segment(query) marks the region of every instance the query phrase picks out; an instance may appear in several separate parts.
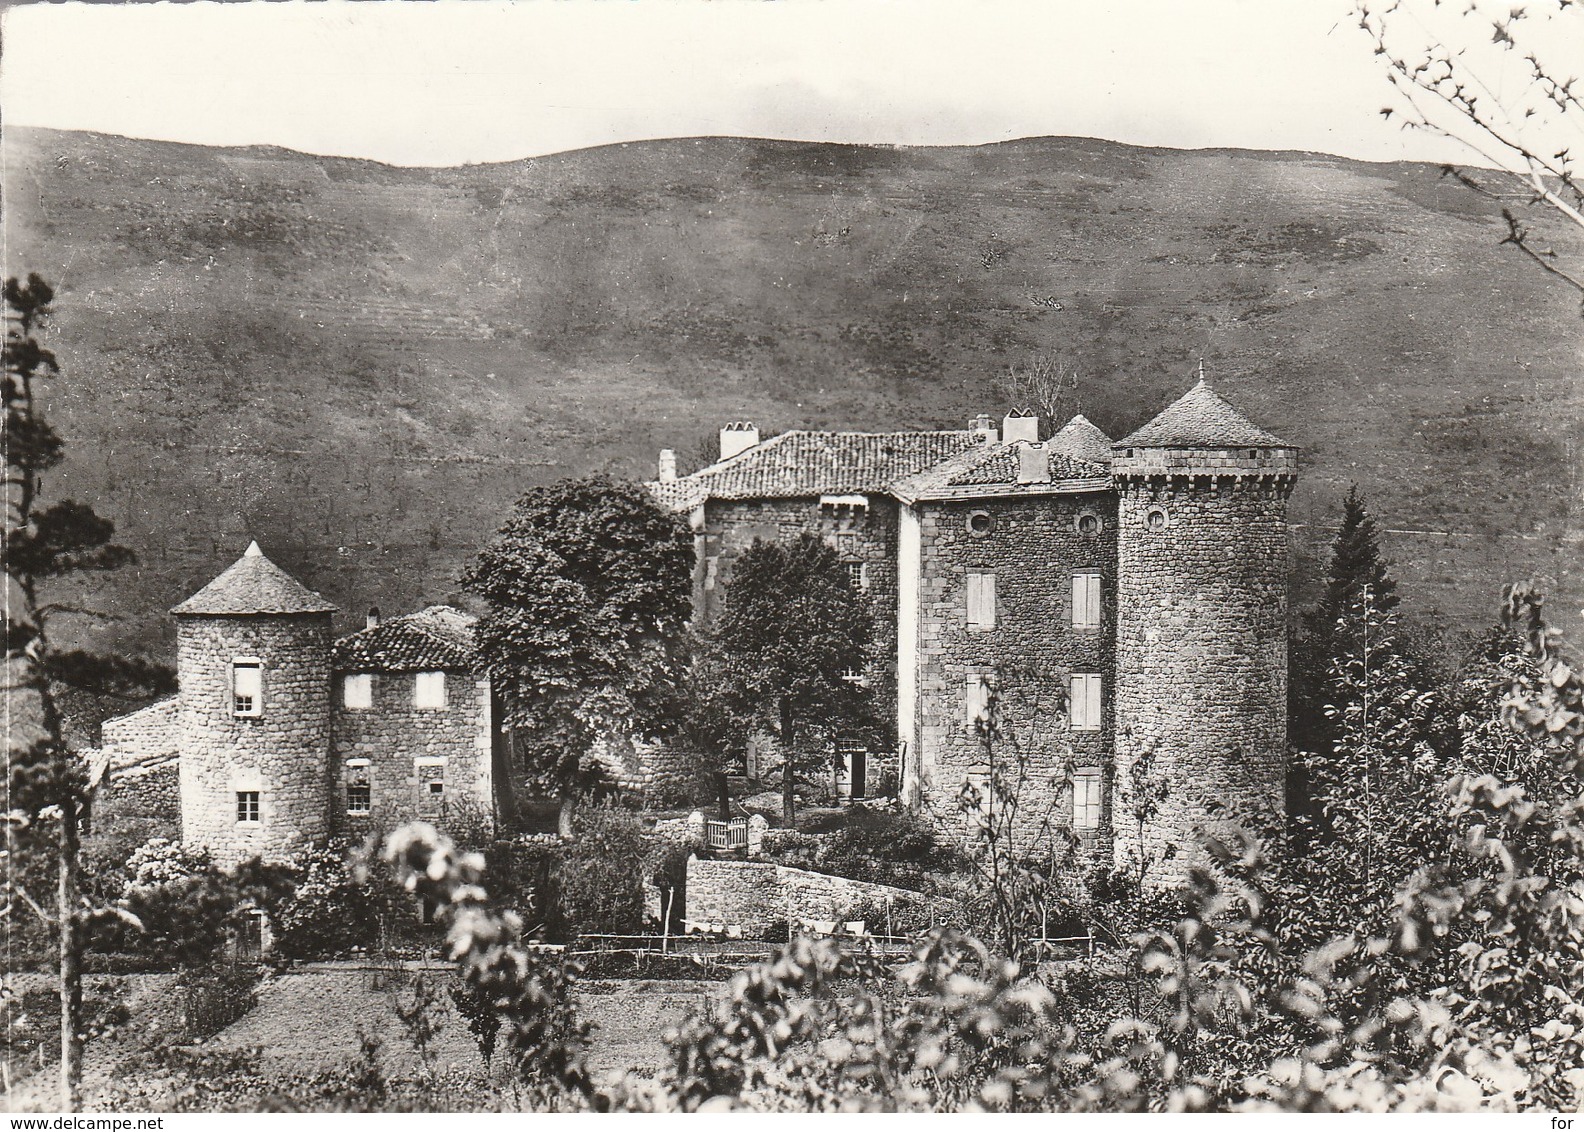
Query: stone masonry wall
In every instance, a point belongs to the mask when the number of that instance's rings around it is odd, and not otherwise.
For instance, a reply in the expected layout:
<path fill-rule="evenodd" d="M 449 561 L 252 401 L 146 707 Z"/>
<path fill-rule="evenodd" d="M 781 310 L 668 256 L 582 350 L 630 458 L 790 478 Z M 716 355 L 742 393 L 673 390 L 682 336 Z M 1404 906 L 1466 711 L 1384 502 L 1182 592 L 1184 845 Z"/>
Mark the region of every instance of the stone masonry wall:
<path fill-rule="evenodd" d="M 1286 737 L 1288 536 L 1285 501 L 1291 478 L 1231 477 L 1126 480 L 1120 506 L 1117 727 L 1127 737 L 1118 748 L 1118 796 L 1132 791 L 1132 767 L 1142 752 L 1154 749 L 1154 776 L 1169 788 L 1156 820 L 1140 834 L 1131 823 L 1118 823 L 1117 858 L 1142 851 L 1158 859 L 1175 843 L 1177 857 L 1157 869 L 1157 881 L 1180 880 L 1200 854 L 1196 829 L 1212 827 L 1230 812 L 1279 811 L 1283 803 Z M 1151 527 L 1151 512 L 1159 511 L 1159 525 Z"/>
<path fill-rule="evenodd" d="M 693 922 L 740 925 L 750 934 L 760 934 L 772 924 L 790 923 L 795 929 L 802 920 L 842 920 L 864 907 L 883 906 L 888 900 L 895 906 L 928 904 L 927 896 L 908 890 L 807 871 L 769 862 L 746 860 L 708 860 L 693 857 L 688 860 L 685 918 Z"/>
<path fill-rule="evenodd" d="M 96 827 L 103 827 L 123 819 L 148 819 L 169 825 L 169 837 L 179 837 L 180 807 L 179 767 L 175 758 L 157 765 L 146 767 L 132 766 L 111 770 L 94 795 L 92 806 L 92 819 Z"/>
<path fill-rule="evenodd" d="M 333 826 L 339 831 L 361 836 L 413 820 L 427 821 L 457 838 L 471 840 L 490 835 L 494 828 L 491 746 L 492 728 L 488 682 L 466 672 L 446 672 L 446 707 L 421 709 L 414 706 L 415 673 L 372 673 L 371 708 L 354 710 L 345 707 L 341 672 L 335 675 L 333 717 Z M 348 785 L 357 781 L 370 786 L 370 812 L 365 815 L 348 813 Z M 348 767 L 348 760 L 368 759 L 368 767 Z M 443 765 L 419 764 L 418 759 L 444 759 Z M 443 783 L 442 793 L 431 793 L 434 780 Z"/>
<path fill-rule="evenodd" d="M 1113 745 L 1112 706 L 1115 667 L 1116 503 L 1110 492 L 925 503 L 920 505 L 921 573 L 919 594 L 917 760 L 910 770 L 921 775 L 923 809 L 946 828 L 963 828 L 956 801 L 965 779 L 980 785 L 991 768 L 985 741 L 968 718 L 966 697 L 969 674 L 991 674 L 1000 681 L 1002 708 L 1015 743 L 1027 752 L 1030 776 L 1020 798 L 1020 833 L 1032 833 L 1045 818 L 1061 828 L 1071 825 L 1071 793 L 1065 782 L 1068 771 L 1095 767 L 1102 771 L 1102 795 L 1109 800 Z M 1102 728 L 1097 731 L 1072 731 L 1068 716 L 1068 677 L 1075 672 L 1098 672 L 1102 683 Z M 1073 627 L 1072 573 L 1095 569 L 1101 574 L 1102 624 L 1093 630 Z M 967 576 L 971 570 L 995 573 L 995 627 L 970 627 L 967 622 Z M 1016 749 L 1010 741 L 997 744 L 993 754 L 1010 773 L 1017 763 Z M 988 514 L 993 525 L 987 534 L 971 534 L 968 520 L 978 511 Z M 1077 520 L 1085 514 L 1098 519 L 1099 529 L 1093 534 L 1080 532 Z M 1109 802 L 1102 813 L 1101 838 L 1109 828 Z"/>
<path fill-rule="evenodd" d="M 171 696 L 132 713 L 104 721 L 101 727 L 101 749 L 107 754 L 111 768 L 143 762 L 153 757 L 176 755 L 180 748 L 181 704 L 179 697 Z"/>
<path fill-rule="evenodd" d="M 304 842 L 321 839 L 330 834 L 330 615 L 178 617 L 178 672 L 181 685 L 181 752 L 182 840 L 208 847 L 220 861 L 234 861 L 253 854 L 284 853 Z M 244 657 L 258 658 L 263 664 L 262 714 L 254 717 L 233 714 L 231 661 Z M 237 820 L 237 791 L 259 791 L 261 821 L 243 824 Z"/>

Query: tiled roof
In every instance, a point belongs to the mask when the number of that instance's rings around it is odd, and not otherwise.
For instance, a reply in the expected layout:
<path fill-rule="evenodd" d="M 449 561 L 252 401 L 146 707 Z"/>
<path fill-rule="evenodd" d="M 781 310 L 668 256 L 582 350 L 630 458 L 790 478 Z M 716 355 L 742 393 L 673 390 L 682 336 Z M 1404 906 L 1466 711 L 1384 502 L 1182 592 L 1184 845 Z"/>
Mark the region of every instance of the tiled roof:
<path fill-rule="evenodd" d="M 1256 426 L 1213 390 L 1202 378 L 1192 389 L 1131 435 L 1116 443 L 1113 447 L 1293 447 L 1289 443 Z"/>
<path fill-rule="evenodd" d="M 1104 466 L 1110 464 L 1112 440 L 1084 416 L 1080 414 L 1075 416 L 1048 441 L 1049 446 L 1057 453 Z"/>
<path fill-rule="evenodd" d="M 1052 480 L 1047 483 L 1019 483 L 1020 460 L 1019 449 L 1027 447 L 1027 442 L 1019 441 L 1009 445 L 1000 443 L 979 447 L 956 456 L 918 474 L 896 482 L 891 493 L 908 503 L 927 498 L 970 497 L 1007 494 L 1029 494 L 1081 490 L 1097 490 L 1107 486 L 1109 473 L 1105 465 L 1076 459 L 1061 453 L 1046 451 Z"/>
<path fill-rule="evenodd" d="M 988 453 L 986 457 L 948 479 L 946 486 L 1013 485 L 1018 483 L 1020 458 L 1016 449 L 1023 446 L 1023 441 L 1013 445 L 998 446 L 998 450 Z M 1082 461 L 1048 450 L 1047 461 L 1052 482 L 1107 476 L 1108 472 L 1104 465 Z"/>
<path fill-rule="evenodd" d="M 473 631 L 477 618 L 449 606 L 433 606 L 412 614 L 391 619 L 343 638 L 335 643 L 333 665 L 337 672 L 473 671 L 476 664 Z"/>
<path fill-rule="evenodd" d="M 654 482 L 647 485 L 660 503 L 676 510 L 690 509 L 708 499 L 786 498 L 885 491 L 893 482 L 918 473 L 981 443 L 974 432 L 967 430 L 872 433 L 796 431 L 786 432 L 728 459 L 672 482 Z"/>
<path fill-rule="evenodd" d="M 173 608 L 171 612 L 176 615 L 219 615 L 332 613 L 337 608 L 318 594 L 308 589 L 263 555 L 257 543 L 252 542 L 244 555 L 198 592 Z"/>

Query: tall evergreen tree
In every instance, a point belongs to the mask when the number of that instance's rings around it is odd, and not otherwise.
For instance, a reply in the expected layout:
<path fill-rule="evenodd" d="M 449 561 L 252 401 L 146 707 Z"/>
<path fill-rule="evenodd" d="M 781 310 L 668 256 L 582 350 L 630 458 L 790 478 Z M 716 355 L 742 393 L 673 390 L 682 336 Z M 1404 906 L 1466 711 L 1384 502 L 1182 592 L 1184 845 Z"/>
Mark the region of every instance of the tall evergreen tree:
<path fill-rule="evenodd" d="M 672 723 L 685 662 L 694 552 L 691 532 L 680 519 L 659 507 L 643 487 L 597 475 L 534 488 L 521 498 L 507 522 L 467 569 L 463 581 L 490 604 L 477 629 L 478 649 L 494 682 L 505 691 L 505 719 L 534 779 L 562 796 L 561 832 L 570 835 L 574 798 L 591 780 L 587 757 L 601 738 L 612 735 L 656 736 Z"/>
<path fill-rule="evenodd" d="M 715 700 L 730 715 L 739 743 L 758 733 L 774 735 L 783 760 L 782 786 L 784 819 L 790 824 L 795 816 L 795 787 L 797 774 L 832 765 L 832 745 L 839 736 L 856 735 L 872 741 L 882 738 L 868 687 L 844 676 L 868 668 L 874 620 L 869 601 L 853 585 L 836 552 L 817 537 L 806 534 L 787 544 L 757 540 L 736 560 L 714 636 L 714 678 L 720 690 Z"/>
<path fill-rule="evenodd" d="M 54 692 L 62 683 L 92 691 L 132 694 L 170 690 L 174 682 L 169 670 L 142 661 L 55 648 L 48 631 L 55 615 L 92 613 L 68 602 L 45 599 L 50 585 L 75 574 L 113 570 L 133 561 L 132 551 L 111 542 L 115 528 L 86 505 L 71 499 L 43 506 L 44 475 L 64 459 L 64 443 L 41 413 L 42 383 L 61 375 L 56 357 L 39 339 L 55 296 L 52 287 L 35 274 L 24 283 L 9 278 L 2 289 L 7 319 L 0 398 L 3 402 L 7 500 L 3 549 L 7 590 L 4 612 L 6 657 L 4 697 L 8 771 L 5 787 L 6 903 L 13 913 L 22 906 L 50 919 L 58 941 L 58 987 L 60 1007 L 60 1105 L 73 1112 L 78 1105 L 83 1040 L 81 955 L 96 914 L 83 900 L 80 872 L 80 833 L 86 804 L 85 767 L 67 748 Z M 52 914 L 28 888 L 46 859 L 53 859 L 55 890 Z"/>
<path fill-rule="evenodd" d="M 1332 697 L 1327 693 L 1335 659 L 1344 647 L 1343 639 L 1352 633 L 1343 615 L 1368 586 L 1372 594 L 1371 606 L 1382 614 L 1391 614 L 1400 604 L 1395 582 L 1380 555 L 1377 524 L 1367 510 L 1355 484 L 1344 499 L 1342 516 L 1334 542 L 1325 587 L 1318 605 L 1304 617 L 1304 631 L 1293 649 L 1290 685 L 1290 739 L 1297 751 L 1324 751 L 1335 737 L 1335 728 L 1325 709 Z"/>

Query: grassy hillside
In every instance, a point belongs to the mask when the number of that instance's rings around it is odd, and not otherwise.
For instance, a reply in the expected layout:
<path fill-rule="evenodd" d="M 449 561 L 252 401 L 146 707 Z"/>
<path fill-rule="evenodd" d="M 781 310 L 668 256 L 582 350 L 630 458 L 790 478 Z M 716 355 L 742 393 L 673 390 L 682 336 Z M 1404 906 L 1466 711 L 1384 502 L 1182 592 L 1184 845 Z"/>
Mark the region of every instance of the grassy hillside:
<path fill-rule="evenodd" d="M 107 581 L 95 599 L 125 619 L 83 634 L 165 655 L 173 632 L 164 612 L 257 539 L 275 559 L 343 606 L 347 627 L 369 603 L 395 611 L 455 598 L 458 569 L 527 484 L 595 469 L 648 476 L 661 446 L 689 453 L 724 420 L 748 417 L 768 428 L 953 426 L 979 410 L 1004 411 L 995 387 L 1010 364 L 1050 350 L 1082 360 L 1084 412 L 1115 436 L 1141 423 L 1190 384 L 1196 363 L 1258 422 L 1304 446 L 1304 475 L 1293 504 L 1300 576 L 1315 569 L 1348 483 L 1359 482 L 1382 521 L 1413 613 L 1455 636 L 1489 621 L 1502 582 L 1536 571 L 1555 579 L 1568 611 L 1580 607 L 1580 321 L 1575 298 L 1503 247 L 1488 203 L 1422 165 L 1374 165 L 1309 154 L 1148 150 L 1083 139 L 1039 139 L 969 149 L 892 149 L 721 139 L 637 143 L 500 165 L 419 171 L 264 148 L 220 149 L 11 127 L 4 135 L 6 272 L 36 271 L 60 285 L 55 343 L 70 381 L 51 409 L 72 456 L 50 487 L 94 500 L 142 556 L 142 566 Z"/>

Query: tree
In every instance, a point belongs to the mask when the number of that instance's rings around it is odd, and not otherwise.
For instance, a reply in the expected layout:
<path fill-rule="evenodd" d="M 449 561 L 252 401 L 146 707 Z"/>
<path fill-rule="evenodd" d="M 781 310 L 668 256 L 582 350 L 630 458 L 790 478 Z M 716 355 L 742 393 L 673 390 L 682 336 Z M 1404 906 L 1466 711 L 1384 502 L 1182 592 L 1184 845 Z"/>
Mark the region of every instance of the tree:
<path fill-rule="evenodd" d="M 1345 498 L 1323 592 L 1315 609 L 1303 616 L 1304 634 L 1295 644 L 1290 685 L 1290 740 L 1299 751 L 1323 751 L 1333 742 L 1335 729 L 1324 708 L 1332 697 L 1328 689 L 1336 656 L 1343 650 L 1342 637 L 1350 633 L 1343 616 L 1367 585 L 1371 590 L 1373 607 L 1383 614 L 1391 614 L 1400 603 L 1395 584 L 1380 556 L 1377 525 L 1354 485 Z"/>
<path fill-rule="evenodd" d="M 1079 366 L 1076 361 L 1063 354 L 1040 353 L 1030 356 L 1024 363 L 1011 365 L 1002 383 L 1002 393 L 1012 407 L 1036 412 L 1040 417 L 1042 438 L 1048 438 L 1080 410 L 1081 403 Z"/>
<path fill-rule="evenodd" d="M 1425 861 L 1444 859 L 1449 850 L 1441 785 L 1450 772 L 1442 735 L 1440 699 L 1422 678 L 1421 666 L 1401 650 L 1396 614 L 1377 601 L 1373 587 L 1366 583 L 1339 615 L 1326 711 L 1335 730 L 1329 751 L 1309 754 L 1306 764 L 1311 795 L 1324 819 L 1325 837 L 1310 838 L 1309 892 L 1318 899 L 1316 921 L 1339 931 L 1384 929 L 1397 888 Z"/>
<path fill-rule="evenodd" d="M 839 736 L 854 735 L 874 740 L 881 738 L 869 689 L 850 675 L 867 671 L 874 620 L 869 602 L 853 585 L 836 552 L 817 537 L 806 534 L 787 544 L 757 540 L 736 560 L 713 635 L 718 701 L 730 717 L 738 743 L 758 734 L 774 734 L 783 760 L 782 795 L 784 820 L 790 825 L 795 815 L 795 782 L 799 772 L 832 765 L 831 747 Z"/>
<path fill-rule="evenodd" d="M 45 601 L 45 590 L 51 583 L 78 573 L 111 571 L 133 561 L 132 551 L 113 543 L 114 526 L 86 505 L 70 499 L 42 507 L 43 476 L 63 460 L 64 443 L 41 414 L 41 383 L 61 375 L 55 355 L 38 338 L 51 310 L 54 290 L 35 274 L 24 283 L 8 278 L 3 293 L 7 320 L 0 399 L 3 403 L 7 501 L 3 554 L 6 573 L 5 631 L 8 768 L 6 790 L 7 912 L 26 905 L 42 917 L 48 915 L 26 887 L 29 877 L 18 858 L 53 857 L 56 877 L 52 927 L 58 936 L 61 1024 L 60 1103 L 71 1112 L 78 1106 L 83 1036 L 81 957 L 87 934 L 109 911 L 89 908 L 82 897 L 79 832 L 87 798 L 85 769 L 67 748 L 53 690 L 62 683 L 99 691 L 141 686 L 157 692 L 172 687 L 168 671 L 137 661 L 54 648 L 48 631 L 56 614 L 93 615 L 93 611 L 62 601 Z"/>
<path fill-rule="evenodd" d="M 1584 264 L 1570 263 L 1524 217 L 1544 213 L 1584 230 L 1584 190 L 1572 148 L 1584 108 L 1580 100 L 1579 42 L 1584 42 L 1584 11 L 1575 0 L 1532 0 L 1523 4 L 1485 0 L 1360 0 L 1355 9 L 1359 27 L 1370 37 L 1396 95 L 1396 105 L 1381 110 L 1385 117 L 1401 114 L 1405 127 L 1453 138 L 1477 159 L 1478 168 L 1446 167 L 1446 172 L 1481 194 L 1500 202 L 1507 242 L 1584 297 Z M 1524 204 L 1515 208 L 1513 190 Z"/>
<path fill-rule="evenodd" d="M 520 499 L 508 521 L 465 571 L 464 582 L 490 604 L 477 629 L 478 648 L 493 682 L 505 691 L 505 719 L 530 771 L 542 785 L 562 795 L 561 833 L 570 836 L 576 794 L 592 783 L 587 757 L 602 736 L 613 734 L 653 737 L 664 733 L 675 716 L 678 685 L 685 666 L 685 633 L 691 612 L 692 536 L 684 522 L 659 507 L 641 486 L 596 475 L 532 489 Z"/>

